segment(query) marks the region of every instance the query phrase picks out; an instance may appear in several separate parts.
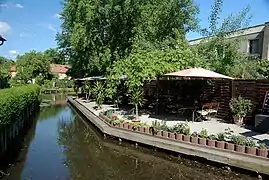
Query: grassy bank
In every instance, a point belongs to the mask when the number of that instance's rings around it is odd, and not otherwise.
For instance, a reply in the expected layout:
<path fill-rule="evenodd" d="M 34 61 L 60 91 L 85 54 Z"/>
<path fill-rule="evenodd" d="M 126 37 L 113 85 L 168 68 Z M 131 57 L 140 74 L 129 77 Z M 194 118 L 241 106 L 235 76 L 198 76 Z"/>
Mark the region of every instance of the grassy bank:
<path fill-rule="evenodd" d="M 29 106 L 38 101 L 40 91 L 40 87 L 37 85 L 30 84 L 24 86 L 14 87 L 6 89 L 0 90 L 0 127 L 1 127 L 12 124 L 18 117 L 22 115 L 23 111 Z"/>

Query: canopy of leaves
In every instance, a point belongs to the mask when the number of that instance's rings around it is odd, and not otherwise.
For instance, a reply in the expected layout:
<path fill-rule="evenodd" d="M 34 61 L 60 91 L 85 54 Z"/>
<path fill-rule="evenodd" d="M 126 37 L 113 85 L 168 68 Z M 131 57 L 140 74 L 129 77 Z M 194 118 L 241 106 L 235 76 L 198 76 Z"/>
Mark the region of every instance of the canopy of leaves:
<path fill-rule="evenodd" d="M 50 70 L 50 58 L 49 58 L 42 53 L 34 51 L 30 51 L 30 52 L 24 54 L 17 57 L 17 71 L 16 78 L 25 82 L 26 82 L 33 79 L 38 77 L 39 78 L 48 79 L 51 77 Z"/>
<path fill-rule="evenodd" d="M 65 58 L 64 57 L 57 49 L 53 48 L 50 48 L 44 51 L 44 55 L 48 57 L 51 61 L 51 63 L 58 64 L 66 64 Z"/>
<path fill-rule="evenodd" d="M 133 49 L 154 49 L 162 47 L 163 42 L 167 45 L 171 45 L 170 40 L 174 40 L 177 33 L 184 34 L 195 27 L 197 22 L 195 17 L 198 10 L 191 0 L 159 0 L 155 1 L 149 0 L 113 0 L 107 1 L 85 0 L 74 0 L 70 1 L 64 0 L 64 9 L 61 15 L 63 20 L 62 31 L 57 37 L 58 44 L 62 51 L 64 51 L 68 57 L 69 62 L 72 67 L 70 74 L 74 77 L 79 77 L 106 74 L 107 68 L 112 66 L 114 62 L 124 59 L 129 56 Z"/>

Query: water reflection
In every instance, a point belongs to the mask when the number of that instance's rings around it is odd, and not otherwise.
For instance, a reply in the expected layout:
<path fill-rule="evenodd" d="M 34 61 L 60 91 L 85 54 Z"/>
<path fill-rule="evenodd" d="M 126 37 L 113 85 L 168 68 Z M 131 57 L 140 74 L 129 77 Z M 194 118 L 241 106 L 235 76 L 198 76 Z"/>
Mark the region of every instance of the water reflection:
<path fill-rule="evenodd" d="M 160 154 L 151 150 L 136 149 L 128 144 L 119 145 L 116 143 L 111 143 L 111 140 L 103 140 L 95 129 L 86 123 L 69 107 L 65 105 L 58 105 L 54 104 L 52 107 L 47 107 L 41 110 L 36 121 L 29 133 L 25 138 L 24 144 L 24 148 L 17 159 L 15 165 L 8 170 L 11 175 L 4 179 L 15 180 L 23 180 L 27 179 L 38 180 L 48 180 L 59 179 L 66 180 L 70 179 L 75 180 L 147 180 L 185 179 L 187 180 L 198 179 L 205 179 L 209 180 L 214 179 L 222 180 L 231 179 L 242 179 L 247 180 L 252 178 L 242 175 L 237 175 L 209 166 L 204 165 L 193 161 L 171 159 L 160 157 Z"/>

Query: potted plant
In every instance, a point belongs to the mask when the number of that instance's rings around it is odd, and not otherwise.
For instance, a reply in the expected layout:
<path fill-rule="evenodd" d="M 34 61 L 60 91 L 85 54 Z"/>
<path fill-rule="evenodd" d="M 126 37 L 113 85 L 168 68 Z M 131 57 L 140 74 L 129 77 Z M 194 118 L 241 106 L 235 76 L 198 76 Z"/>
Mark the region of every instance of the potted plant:
<path fill-rule="evenodd" d="M 225 145 L 225 133 L 218 133 L 216 139 L 217 139 L 216 143 L 216 147 L 222 149 L 224 149 Z"/>
<path fill-rule="evenodd" d="M 207 130 L 203 128 L 199 134 L 198 143 L 202 145 L 206 145 L 206 139 L 208 136 L 208 134 Z"/>
<path fill-rule="evenodd" d="M 207 143 L 208 146 L 215 147 L 216 142 L 216 138 L 217 139 L 215 135 L 212 134 L 208 136 Z"/>
<path fill-rule="evenodd" d="M 244 136 L 238 135 L 233 135 L 232 137 L 232 141 L 235 145 L 235 151 L 243 153 L 245 153 L 246 139 Z"/>
<path fill-rule="evenodd" d="M 245 117 L 251 112 L 251 108 L 252 104 L 250 100 L 246 99 L 244 99 L 240 96 L 237 98 L 232 98 L 229 104 L 233 117 L 234 123 L 242 126 L 244 117 Z"/>
<path fill-rule="evenodd" d="M 103 108 L 101 107 L 103 103 L 104 99 L 104 88 L 103 84 L 97 81 L 96 81 L 94 86 L 93 91 L 95 99 L 97 105 L 96 109 L 98 110 Z"/>
<path fill-rule="evenodd" d="M 256 150 L 257 150 L 255 141 L 251 140 L 253 139 L 247 138 L 246 143 L 246 152 L 247 154 L 256 155 Z"/>
<path fill-rule="evenodd" d="M 198 133 L 197 132 L 193 132 L 191 135 L 191 139 L 190 139 L 192 143 L 197 144 L 198 144 Z"/>
<path fill-rule="evenodd" d="M 259 144 L 259 147 L 257 149 L 257 154 L 258 156 L 267 157 L 268 155 L 268 150 L 265 144 Z"/>

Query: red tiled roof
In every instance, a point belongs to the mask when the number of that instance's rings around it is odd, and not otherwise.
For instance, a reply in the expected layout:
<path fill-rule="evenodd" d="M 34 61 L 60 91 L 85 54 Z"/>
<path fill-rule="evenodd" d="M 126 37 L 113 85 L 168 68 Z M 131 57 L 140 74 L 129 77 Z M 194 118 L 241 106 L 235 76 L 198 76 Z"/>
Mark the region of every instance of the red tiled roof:
<path fill-rule="evenodd" d="M 71 66 L 66 65 L 54 64 L 50 64 L 50 69 L 52 73 L 54 73 L 65 74 L 68 70 L 70 67 Z"/>
<path fill-rule="evenodd" d="M 16 72 L 16 66 L 11 66 L 10 68 L 10 72 Z"/>

